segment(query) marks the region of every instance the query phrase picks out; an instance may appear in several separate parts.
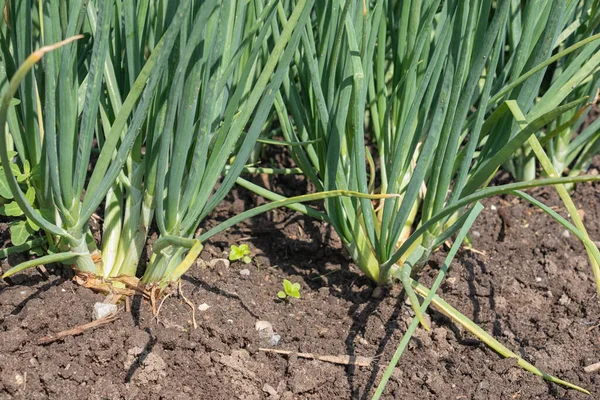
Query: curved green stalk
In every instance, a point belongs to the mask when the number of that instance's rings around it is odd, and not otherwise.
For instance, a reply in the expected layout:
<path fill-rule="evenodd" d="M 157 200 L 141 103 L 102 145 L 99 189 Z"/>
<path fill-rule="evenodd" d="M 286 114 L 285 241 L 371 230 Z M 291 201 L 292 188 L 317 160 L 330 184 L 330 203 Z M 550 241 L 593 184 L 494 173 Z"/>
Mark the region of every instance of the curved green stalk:
<path fill-rule="evenodd" d="M 425 298 L 421 306 L 416 302 L 411 303 L 414 311 L 415 305 L 421 313 L 425 313 L 427 309 L 443 280 L 448 269 L 472 225 L 483 208 L 483 207 L 478 201 L 473 208 L 465 214 L 466 219 L 449 252 L 431 288 L 430 292 Z M 383 393 L 388 381 L 400 359 L 400 358 L 419 324 L 424 325 L 419 319 L 417 315 L 408 327 L 397 349 L 384 373 L 373 397 L 373 400 L 378 400 Z M 403 269 L 396 272 L 395 276 L 404 282 L 405 278 L 405 271 Z M 414 290 L 411 285 L 415 282 L 408 276 L 408 283 L 414 296 Z"/>
<path fill-rule="evenodd" d="M 388 273 L 393 264 L 401 258 L 414 242 L 432 226 L 444 218 L 473 203 L 482 199 L 496 195 L 504 194 L 526 189 L 543 186 L 549 186 L 561 184 L 588 182 L 595 182 L 600 181 L 600 176 L 596 175 L 584 175 L 575 177 L 551 178 L 540 179 L 527 182 L 520 182 L 481 189 L 472 194 L 461 199 L 441 211 L 419 226 L 415 231 L 390 258 L 381 264 L 381 268 Z"/>
<path fill-rule="evenodd" d="M 248 210 L 229 219 L 201 235 L 197 238 L 202 242 L 240 222 L 270 210 L 281 207 L 288 206 L 293 204 L 313 201 L 342 196 L 347 197 L 352 197 L 368 199 L 384 199 L 397 197 L 399 195 L 391 194 L 377 194 L 373 195 L 347 190 L 332 190 L 317 193 L 297 196 L 276 201 Z"/>
<path fill-rule="evenodd" d="M 72 264 L 72 263 L 77 261 L 81 254 L 77 254 L 73 252 L 69 251 L 70 252 L 65 252 L 47 255 L 45 256 L 24 262 L 10 269 L 2 275 L 2 280 L 9 277 L 28 268 L 34 267 L 40 265 L 54 263 Z"/>
<path fill-rule="evenodd" d="M 6 248 L 0 250 L 0 259 L 3 259 L 13 254 L 16 254 L 37 248 L 47 243 L 47 238 L 43 237 L 39 237 L 28 241 L 20 245 Z"/>
<path fill-rule="evenodd" d="M 485 343 L 494 350 L 504 357 L 509 358 L 516 358 L 517 364 L 527 371 L 539 376 L 544 379 L 587 394 L 591 393 L 585 389 L 550 375 L 534 366 L 534 365 L 526 361 L 510 350 L 468 318 L 435 294 L 432 298 L 432 302 L 437 309 L 457 323 L 461 325 Z M 425 297 L 429 296 L 431 291 L 424 286 L 413 280 L 413 287 L 418 293 Z"/>

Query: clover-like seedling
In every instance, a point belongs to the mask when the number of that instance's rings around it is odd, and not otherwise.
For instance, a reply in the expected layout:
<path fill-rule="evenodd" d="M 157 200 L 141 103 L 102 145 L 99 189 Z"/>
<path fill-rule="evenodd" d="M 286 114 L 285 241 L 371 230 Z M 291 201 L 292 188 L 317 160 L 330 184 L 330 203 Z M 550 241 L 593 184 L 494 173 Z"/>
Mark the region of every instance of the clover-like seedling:
<path fill-rule="evenodd" d="M 293 283 L 286 279 L 284 279 L 283 282 L 283 286 L 284 290 L 277 293 L 277 297 L 284 300 L 290 297 L 301 299 L 300 290 L 301 287 L 299 283 Z"/>
<path fill-rule="evenodd" d="M 229 256 L 229 260 L 232 261 L 240 260 L 241 259 L 244 263 L 248 264 L 252 261 L 251 256 L 251 252 L 247 244 L 241 244 L 240 246 L 232 245 L 230 249 Z"/>

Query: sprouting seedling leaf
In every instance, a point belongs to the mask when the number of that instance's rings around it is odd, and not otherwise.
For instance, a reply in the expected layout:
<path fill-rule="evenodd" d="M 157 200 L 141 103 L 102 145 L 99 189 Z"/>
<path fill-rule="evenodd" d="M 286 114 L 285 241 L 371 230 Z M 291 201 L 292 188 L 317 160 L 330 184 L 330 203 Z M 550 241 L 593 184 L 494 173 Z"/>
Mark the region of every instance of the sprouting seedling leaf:
<path fill-rule="evenodd" d="M 288 295 L 292 290 L 292 284 L 290 280 L 284 279 L 283 282 L 284 290 Z"/>
<path fill-rule="evenodd" d="M 26 242 L 27 240 L 33 232 L 32 232 L 25 220 L 22 220 L 11 223 L 10 231 L 11 237 L 11 241 L 14 246 L 18 246 Z"/>
<path fill-rule="evenodd" d="M 300 284 L 298 283 L 293 283 L 291 289 L 289 293 L 289 296 L 296 298 L 301 298 L 300 291 Z"/>
<path fill-rule="evenodd" d="M 27 217 L 26 221 L 30 229 L 35 232 L 39 230 L 40 229 L 38 225 L 34 224 L 36 223 L 31 220 L 31 219 Z M 37 210 L 36 211 L 37 213 Z"/>
<path fill-rule="evenodd" d="M 31 168 L 29 160 L 25 160 L 23 163 L 23 171 L 24 175 L 28 176 L 29 177 L 31 172 Z"/>
<path fill-rule="evenodd" d="M 7 182 L 3 167 L 0 167 L 0 196 L 4 198 L 5 199 L 12 199 L 13 197 L 12 192 L 11 192 Z"/>
<path fill-rule="evenodd" d="M 14 163 L 11 163 L 10 166 L 11 169 L 17 181 L 17 182 L 21 183 L 25 181 L 27 179 L 27 175 L 21 172 L 21 171 L 18 165 Z"/>
<path fill-rule="evenodd" d="M 1 215 L 17 217 L 23 215 L 23 212 L 19 206 L 15 201 L 11 201 L 11 202 L 1 207 L 0 208 L 0 213 Z"/>
<path fill-rule="evenodd" d="M 247 264 L 251 262 L 251 252 L 247 244 L 241 244 L 240 246 L 232 245 L 230 249 L 229 256 L 230 261 L 242 260 L 243 262 Z"/>
<path fill-rule="evenodd" d="M 35 201 L 35 190 L 33 186 L 30 186 L 27 190 L 25 194 L 25 197 L 29 203 L 29 204 L 33 206 Z"/>
<path fill-rule="evenodd" d="M 285 299 L 288 297 L 298 298 L 297 299 L 301 298 L 300 291 L 301 287 L 299 283 L 293 283 L 290 281 L 284 278 L 283 283 L 284 290 L 277 293 L 277 296 L 281 299 Z"/>

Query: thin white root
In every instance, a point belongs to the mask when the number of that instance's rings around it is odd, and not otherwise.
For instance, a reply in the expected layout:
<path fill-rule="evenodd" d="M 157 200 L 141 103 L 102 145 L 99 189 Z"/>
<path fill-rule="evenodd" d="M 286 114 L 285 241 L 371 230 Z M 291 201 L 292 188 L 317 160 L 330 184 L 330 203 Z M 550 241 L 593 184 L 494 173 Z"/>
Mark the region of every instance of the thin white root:
<path fill-rule="evenodd" d="M 180 294 L 182 298 L 191 309 L 192 311 L 192 320 L 194 328 L 195 329 L 199 328 L 198 327 L 195 316 L 195 307 L 193 303 L 188 299 L 187 299 L 183 293 L 182 288 L 181 280 L 180 279 L 178 286 L 179 294 Z"/>

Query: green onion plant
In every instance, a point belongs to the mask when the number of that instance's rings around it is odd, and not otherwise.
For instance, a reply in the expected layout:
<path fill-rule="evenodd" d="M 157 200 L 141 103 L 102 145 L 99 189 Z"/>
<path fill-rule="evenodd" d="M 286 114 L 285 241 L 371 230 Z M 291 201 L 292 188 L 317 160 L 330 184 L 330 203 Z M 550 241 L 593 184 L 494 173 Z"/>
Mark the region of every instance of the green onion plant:
<path fill-rule="evenodd" d="M 567 113 L 580 108 L 588 101 L 588 97 L 575 97 L 573 89 L 584 83 L 600 64 L 593 51 L 600 42 L 597 37 L 586 37 L 551 57 L 549 51 L 538 50 L 517 73 L 502 76 L 508 30 L 517 23 L 512 10 L 517 2 L 509 0 L 490 1 L 388 0 L 366 1 L 338 0 L 315 4 L 312 27 L 306 27 L 291 70 L 274 103 L 282 135 L 296 164 L 319 191 L 348 190 L 368 194 L 394 195 L 374 202 L 367 198 L 334 197 L 326 199 L 324 212 L 302 206 L 292 207 L 326 221 L 332 225 L 358 267 L 371 279 L 382 286 L 400 280 L 418 320 L 427 328 L 415 289 L 414 276 L 433 252 L 463 227 L 474 204 L 483 198 L 499 194 L 513 194 L 538 204 L 521 190 L 541 185 L 555 185 L 568 197 L 562 183 L 594 179 L 589 177 L 561 179 L 554 173 L 536 136 Z M 541 80 L 548 65 L 576 53 L 585 54 L 579 62 L 591 68 L 576 70 L 568 81 L 555 82 L 556 89 L 546 102 L 522 110 L 510 96 L 513 92 L 534 93 L 528 87 Z M 491 187 L 487 187 L 499 167 L 506 163 L 526 142 L 535 149 L 534 153 L 548 170 L 548 179 Z M 574 219 L 575 225 L 568 225 L 585 242 L 600 290 L 599 253 L 580 222 Z M 239 177 L 238 183 L 267 198 L 279 201 L 282 197 Z M 567 1 L 556 1 L 542 6 L 545 13 L 554 18 L 562 17 Z M 557 29 L 541 24 L 541 43 L 553 42 Z M 476 325 L 453 309 L 453 318 L 473 330 Z M 486 342 L 495 347 L 488 334 Z M 437 307 L 447 311 L 439 301 Z"/>
<path fill-rule="evenodd" d="M 600 153 L 600 125 L 597 121 L 583 129 L 583 124 L 593 105 L 598 101 L 597 96 L 600 85 L 600 70 L 598 66 L 600 42 L 595 41 L 559 59 L 546 70 L 545 75 L 541 73 L 511 91 L 505 97 L 515 100 L 523 113 L 536 112 L 535 110 L 549 110 L 558 104 L 556 98 L 573 100 L 587 96 L 588 102 L 566 112 L 548 125 L 545 131 L 537 133 L 540 143 L 548 155 L 558 175 L 577 175 L 588 168 L 594 155 Z M 497 76 L 496 91 L 550 55 L 558 53 L 584 40 L 596 37 L 600 32 L 600 4 L 594 0 L 557 2 L 539 0 L 524 2 L 511 2 L 511 20 L 506 30 L 505 51 L 496 71 Z M 518 180 L 530 180 L 536 178 L 536 157 L 530 146 L 526 144 L 503 166 Z M 515 131 L 518 125 L 508 117 L 498 124 L 499 129 Z"/>
<path fill-rule="evenodd" d="M 121 1 L 105 0 L 64 2 L 57 1 L 27 2 L 25 7 L 17 7 L 10 1 L 11 24 L 2 26 L 2 66 L 7 72 L 0 111 L 0 157 L 4 166 L 12 162 L 5 137 L 11 138 L 21 160 L 40 170 L 39 179 L 34 182 L 39 213 L 31 206 L 12 172 L 5 170 L 10 191 L 25 215 L 46 232 L 48 255 L 20 264 L 5 273 L 4 278 L 34 265 L 55 262 L 74 265 L 79 281 L 92 288 L 121 295 L 141 287 L 135 279 L 151 224 L 155 221 L 160 233 L 140 282 L 162 290 L 180 278 L 203 248 L 196 234 L 201 222 L 227 194 L 243 168 L 270 113 L 276 93 L 287 71 L 304 25 L 309 19 L 312 0 L 299 0 L 288 14 L 274 1 Z M 89 220 L 95 217 L 101 205 L 103 220 L 102 241 L 97 249 L 89 231 Z M 276 12 L 284 13 L 286 24 L 276 24 Z M 21 101 L 16 109 L 13 103 L 15 95 Z"/>

